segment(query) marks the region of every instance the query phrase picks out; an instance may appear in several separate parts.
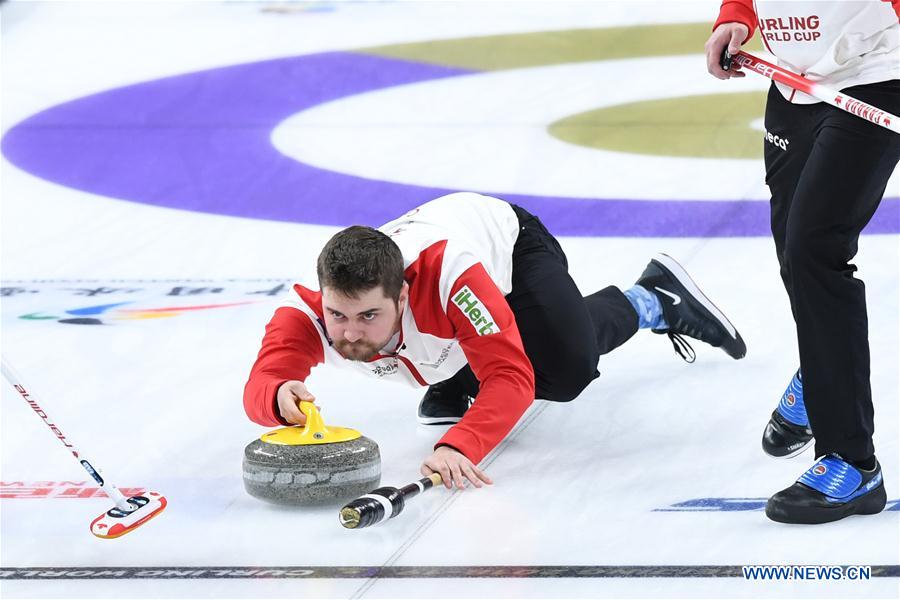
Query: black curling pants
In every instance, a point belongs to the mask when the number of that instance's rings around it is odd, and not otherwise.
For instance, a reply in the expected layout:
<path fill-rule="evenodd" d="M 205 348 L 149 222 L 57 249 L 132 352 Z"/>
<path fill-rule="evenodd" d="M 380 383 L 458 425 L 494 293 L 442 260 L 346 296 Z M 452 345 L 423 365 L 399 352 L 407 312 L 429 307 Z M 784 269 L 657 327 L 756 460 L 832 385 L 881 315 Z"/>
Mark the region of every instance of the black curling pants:
<path fill-rule="evenodd" d="M 574 399 L 592 381 L 600 375 L 597 369 L 599 357 L 625 342 L 638 331 L 638 317 L 630 302 L 618 288 L 610 286 L 584 298 L 568 272 L 567 259 L 557 240 L 550 234 L 540 220 L 520 207 L 512 205 L 520 224 L 520 233 L 513 249 L 512 288 L 506 299 L 512 310 L 527 354 L 535 372 L 536 398 L 564 402 Z M 453 377 L 470 396 L 477 396 L 479 382 L 467 365 Z"/>
<path fill-rule="evenodd" d="M 816 456 L 834 452 L 851 461 L 864 461 L 873 455 L 873 408 L 870 383 L 870 363 L 865 284 L 853 275 L 857 268 L 849 262 L 856 254 L 859 235 L 876 211 L 900 155 L 900 135 L 894 133 L 824 103 L 809 105 L 790 104 L 772 85 L 768 96 L 765 118 L 767 133 L 765 145 L 766 180 L 771 192 L 771 225 L 781 274 L 795 319 L 805 403 L 812 431 L 816 437 Z M 900 113 L 900 80 L 846 88 L 845 93 L 894 114 Z"/>

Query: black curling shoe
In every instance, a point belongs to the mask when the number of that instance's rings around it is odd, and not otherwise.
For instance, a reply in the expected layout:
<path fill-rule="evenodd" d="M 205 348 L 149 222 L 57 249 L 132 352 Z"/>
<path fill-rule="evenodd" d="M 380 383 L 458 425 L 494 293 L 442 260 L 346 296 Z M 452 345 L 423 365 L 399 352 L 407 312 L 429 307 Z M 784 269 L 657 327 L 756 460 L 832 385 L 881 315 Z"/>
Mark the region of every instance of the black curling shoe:
<path fill-rule="evenodd" d="M 458 383 L 453 378 L 430 385 L 419 405 L 417 414 L 419 423 L 426 425 L 439 425 L 458 423 L 473 401 L 472 397 L 464 393 Z"/>
<path fill-rule="evenodd" d="M 871 471 L 860 469 L 845 461 L 838 455 L 832 454 L 822 458 L 807 471 L 791 486 L 777 493 L 768 500 L 765 514 L 773 521 L 792 524 L 818 524 L 836 521 L 855 514 L 864 515 L 877 514 L 885 508 L 886 496 L 880 464 L 876 464 Z"/>
<path fill-rule="evenodd" d="M 810 426 L 803 398 L 803 388 L 801 372 L 798 370 L 787 387 L 778 405 L 772 414 L 762 436 L 762 448 L 765 453 L 776 458 L 791 458 L 801 453 L 814 442 L 813 433 Z"/>
<path fill-rule="evenodd" d="M 653 329 L 653 333 L 668 334 L 677 353 L 688 362 L 693 362 L 695 356 L 691 347 L 680 336 L 686 336 L 705 342 L 715 347 L 720 347 L 730 356 L 735 359 L 743 358 L 746 353 L 746 346 L 738 331 L 725 316 L 703 293 L 681 265 L 668 255 L 661 254 L 652 259 L 636 283 L 657 296 L 662 306 L 663 317 L 668 325 L 668 329 Z"/>
<path fill-rule="evenodd" d="M 772 414 L 762 436 L 762 448 L 765 453 L 775 458 L 791 458 L 800 454 L 815 442 L 813 433 L 808 425 L 804 426 L 794 424 L 783 417 L 776 409 Z"/>

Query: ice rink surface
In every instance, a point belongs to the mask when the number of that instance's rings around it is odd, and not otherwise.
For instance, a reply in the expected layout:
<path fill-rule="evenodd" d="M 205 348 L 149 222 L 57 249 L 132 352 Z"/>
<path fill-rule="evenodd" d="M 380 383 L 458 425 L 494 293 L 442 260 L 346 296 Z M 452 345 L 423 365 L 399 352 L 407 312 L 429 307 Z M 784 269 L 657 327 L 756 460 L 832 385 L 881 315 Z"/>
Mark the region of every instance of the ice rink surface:
<path fill-rule="evenodd" d="M 489 67 L 391 57 L 387 45 L 547 32 L 712 22 L 719 2 L 543 2 L 339 2 L 3 3 L 2 8 L 2 347 L 52 419 L 120 488 L 161 490 L 170 504 L 159 518 L 117 541 L 93 538 L 87 525 L 110 504 L 8 384 L 2 387 L 1 595 L 5 598 L 290 598 L 897 597 L 900 592 L 900 484 L 898 340 L 900 261 L 897 172 L 855 261 L 867 288 L 878 452 L 890 501 L 884 514 L 813 527 L 780 525 L 765 519 L 764 500 L 811 466 L 812 451 L 786 462 L 769 459 L 760 450 L 759 435 L 797 365 L 793 324 L 765 223 L 766 197 L 761 159 L 653 155 L 566 144 L 548 133 L 550 123 L 586 110 L 656 99 L 764 91 L 765 80 L 721 83 L 705 74 L 701 39 L 694 52 Z M 242 448 L 265 431 L 245 418 L 240 396 L 266 323 L 292 281 L 314 282 L 314 256 L 337 228 L 358 222 L 375 225 L 445 191 L 465 189 L 522 201 L 559 233 L 575 281 L 586 294 L 610 284 L 629 287 L 657 250 L 675 256 L 741 331 L 749 349 L 741 362 L 698 342 L 696 364 L 681 362 L 665 337 L 644 332 L 599 362 L 602 376 L 569 405 L 537 401 L 512 433 L 482 464 L 496 482 L 490 489 L 428 492 L 386 525 L 354 532 L 339 527 L 336 507 L 289 509 L 269 506 L 245 494 L 241 479 Z M 408 484 L 444 428 L 418 426 L 414 415 L 421 392 L 319 367 L 308 380 L 327 422 L 359 429 L 381 446 L 383 485 Z M 745 581 L 741 565 L 866 565 L 874 568 L 868 581 Z"/>

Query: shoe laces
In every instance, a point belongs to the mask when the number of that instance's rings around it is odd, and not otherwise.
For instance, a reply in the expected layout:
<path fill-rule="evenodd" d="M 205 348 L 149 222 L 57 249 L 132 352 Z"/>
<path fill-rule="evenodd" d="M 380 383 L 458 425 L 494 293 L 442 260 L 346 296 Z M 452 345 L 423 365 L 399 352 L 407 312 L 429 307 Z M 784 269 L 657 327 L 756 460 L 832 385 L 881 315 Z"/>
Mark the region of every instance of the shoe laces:
<path fill-rule="evenodd" d="M 694 363 L 697 355 L 691 345 L 679 334 L 669 331 L 667 334 L 672 344 L 675 351 L 686 363 Z"/>

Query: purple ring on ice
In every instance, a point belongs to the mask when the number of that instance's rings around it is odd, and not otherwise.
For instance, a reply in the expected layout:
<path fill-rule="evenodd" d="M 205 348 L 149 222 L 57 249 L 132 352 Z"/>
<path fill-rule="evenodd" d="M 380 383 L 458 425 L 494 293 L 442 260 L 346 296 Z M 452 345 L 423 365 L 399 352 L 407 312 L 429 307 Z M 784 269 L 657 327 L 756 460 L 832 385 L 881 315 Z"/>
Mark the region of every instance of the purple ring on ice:
<path fill-rule="evenodd" d="M 2 142 L 2 152 L 11 163 L 34 175 L 65 186 L 113 198 L 157 206 L 240 217 L 339 226 L 360 223 L 375 225 L 391 220 L 416 205 L 454 190 L 387 182 L 320 169 L 282 155 L 270 143 L 270 132 L 284 119 L 300 111 L 338 98 L 403 84 L 468 74 L 474 71 L 351 52 L 327 52 L 210 69 L 117 88 L 61 104 L 31 116 L 9 130 Z M 755 200 L 673 201 L 559 197 L 507 194 L 500 190 L 471 190 L 496 195 L 538 214 L 556 235 L 646 237 L 728 237 L 769 235 L 768 202 Z M 867 228 L 867 233 L 900 233 L 900 201 L 887 197 Z"/>

